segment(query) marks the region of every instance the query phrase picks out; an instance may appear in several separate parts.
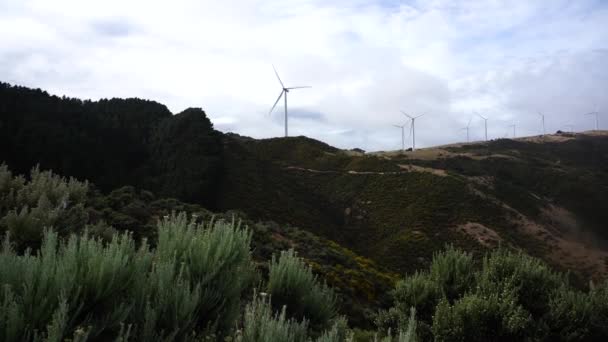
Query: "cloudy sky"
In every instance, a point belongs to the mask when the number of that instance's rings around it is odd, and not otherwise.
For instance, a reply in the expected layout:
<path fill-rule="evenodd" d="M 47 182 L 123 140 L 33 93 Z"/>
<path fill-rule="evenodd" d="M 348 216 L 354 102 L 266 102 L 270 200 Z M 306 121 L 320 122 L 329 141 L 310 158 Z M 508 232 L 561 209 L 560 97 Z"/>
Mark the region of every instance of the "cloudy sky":
<path fill-rule="evenodd" d="M 103 0 L 0 0 L 0 81 L 44 89 L 54 94 L 83 98 L 138 97 L 165 103 L 175 114 L 189 107 L 203 107 L 218 129 L 261 138 L 283 135 L 283 109 L 280 105 L 270 116 L 268 112 L 281 90 L 272 68 L 273 63 L 287 86 L 308 85 L 313 87 L 289 93 L 290 135 L 305 135 L 340 147 L 379 150 L 397 149 L 401 145 L 399 129 L 390 125 L 406 122 L 400 110 L 416 115 L 427 113 L 416 122 L 417 146 L 428 146 L 467 140 L 463 128 L 471 118 L 471 139 L 483 139 L 483 120 L 473 115 L 474 110 L 489 118 L 488 129 L 491 138 L 512 134 L 508 126 L 516 123 L 517 135 L 534 135 L 542 132 L 538 110 L 546 114 L 547 132 L 562 129 L 588 130 L 594 128 L 594 119 L 583 114 L 600 108 L 600 128 L 608 128 L 608 0 L 419 1 L 379 0 Z"/>

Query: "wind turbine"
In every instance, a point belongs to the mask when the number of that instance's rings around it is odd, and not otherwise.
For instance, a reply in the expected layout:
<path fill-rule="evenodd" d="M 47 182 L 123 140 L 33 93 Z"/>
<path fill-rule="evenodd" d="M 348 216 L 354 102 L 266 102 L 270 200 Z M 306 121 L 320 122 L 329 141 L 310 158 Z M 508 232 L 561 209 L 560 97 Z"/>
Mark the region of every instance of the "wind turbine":
<path fill-rule="evenodd" d="M 545 133 L 545 118 L 544 114 L 542 114 L 539 110 L 538 114 L 541 118 L 542 122 L 542 134 L 544 137 Z"/>
<path fill-rule="evenodd" d="M 488 139 L 487 134 L 487 121 L 489 119 L 476 112 L 474 113 L 476 114 L 484 120 L 485 132 L 485 141 L 489 140 Z"/>
<path fill-rule="evenodd" d="M 516 138 L 516 124 L 511 124 L 513 125 L 509 125 L 508 127 L 512 127 L 513 129 L 513 138 Z"/>
<path fill-rule="evenodd" d="M 288 135 L 288 118 L 287 97 L 287 93 L 291 90 L 296 89 L 307 88 L 311 88 L 311 86 L 303 86 L 289 87 L 285 87 L 285 86 L 280 78 L 276 69 L 273 64 L 273 68 L 276 76 L 281 85 L 282 89 L 280 94 L 269 112 L 269 116 L 270 115 L 283 95 L 284 95 L 284 113 L 285 137 L 289 136 Z"/>
<path fill-rule="evenodd" d="M 466 127 L 460 129 L 462 130 L 466 130 L 467 132 L 467 143 L 471 142 L 470 141 L 469 136 L 469 132 L 470 124 L 472 119 L 471 117 Z"/>
<path fill-rule="evenodd" d="M 404 129 L 406 125 L 407 127 L 407 122 L 406 124 L 400 125 L 393 125 L 394 127 L 401 128 L 402 138 L 402 151 L 405 151 L 405 140 Z M 410 133 L 411 135 L 411 131 L 410 129 Z"/>
<path fill-rule="evenodd" d="M 591 112 L 584 115 L 595 115 L 596 120 L 595 129 L 598 130 L 599 130 L 599 110 L 598 112 L 597 108 L 595 112 Z"/>
<path fill-rule="evenodd" d="M 416 119 L 426 114 L 426 113 L 413 117 L 409 115 L 403 111 L 400 112 L 409 118 L 410 118 L 411 122 L 412 137 L 413 141 L 412 147 L 412 151 L 415 151 L 415 119 Z"/>

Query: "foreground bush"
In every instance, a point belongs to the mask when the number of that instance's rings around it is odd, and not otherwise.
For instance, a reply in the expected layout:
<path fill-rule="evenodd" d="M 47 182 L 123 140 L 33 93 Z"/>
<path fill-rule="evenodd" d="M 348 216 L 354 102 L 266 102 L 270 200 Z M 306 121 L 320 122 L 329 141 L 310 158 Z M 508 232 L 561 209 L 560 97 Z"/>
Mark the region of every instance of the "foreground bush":
<path fill-rule="evenodd" d="M 279 313 L 274 312 L 269 300 L 266 296 L 253 295 L 255 296 L 245 309 L 242 330 L 237 331 L 235 338 L 237 341 L 248 342 L 279 342 L 286 341 L 303 342 L 307 341 L 308 320 L 299 321 L 287 318 L 285 305 Z"/>
<path fill-rule="evenodd" d="M 435 341 L 477 341 L 481 342 L 490 341 L 520 341 L 525 337 L 530 321 L 529 314 L 522 308 L 515 303 L 515 299 L 512 293 L 506 292 L 487 295 L 475 294 L 468 294 L 459 299 L 451 306 L 446 299 L 441 301 L 437 307 L 433 321 L 432 330 Z"/>
<path fill-rule="evenodd" d="M 45 230 L 41 246 L 35 253 L 28 249 L 22 254 L 15 251 L 8 233 L 3 239 L 0 254 L 0 341 L 222 341 L 226 339 L 247 342 L 328 342 L 353 341 L 345 319 L 336 315 L 336 297 L 332 290 L 317 280 L 306 264 L 290 250 L 271 262 L 270 277 L 267 287 L 283 300 L 272 305 L 272 294 L 255 295 L 245 306 L 242 299 L 251 292 L 255 272 L 250 253 L 251 233 L 235 224 L 221 221 L 198 224 L 187 219 L 185 214 L 167 216 L 158 223 L 158 241 L 154 249 L 145 240 L 137 244 L 130 233 L 115 234 L 108 243 L 87 233 L 63 239 L 55 231 Z M 385 341 L 413 341 L 415 321 L 412 315 L 408 330 L 394 337 L 388 336 Z M 313 320 L 328 329 L 317 328 L 310 324 Z"/>
<path fill-rule="evenodd" d="M 269 278 L 267 288 L 273 299 L 273 304 L 278 308 L 285 306 L 290 315 L 297 317 L 301 319 L 305 317 L 311 321 L 311 323 L 317 327 L 324 328 L 328 327 L 331 321 L 336 315 L 336 297 L 334 293 L 325 283 L 321 283 L 301 258 L 297 257 L 293 249 L 282 252 L 278 259 L 273 256 L 269 266 Z"/>
<path fill-rule="evenodd" d="M 86 223 L 88 218 L 84 209 L 88 187 L 87 182 L 80 182 L 72 178 L 66 179 L 47 171 L 40 171 L 37 167 L 32 169 L 28 179 L 21 176 L 14 176 L 3 163 L 0 167 L 0 233 L 10 232 L 15 249 L 22 250 L 28 247 L 37 248 L 41 242 L 44 228 L 56 227 L 60 233 L 67 234 L 82 229 Z"/>
<path fill-rule="evenodd" d="M 522 253 L 499 249 L 488 254 L 479 265 L 475 266 L 470 255 L 449 247 L 446 251 L 435 255 L 429 271 L 423 271 L 407 277 L 398 283 L 393 293 L 395 306 L 378 314 L 377 323 L 381 329 L 404 327 L 410 306 L 415 308 L 419 314 L 417 326 L 420 339 L 431 341 L 599 341 L 608 340 L 608 282 L 587 291 L 576 289 L 568 283 L 566 275 L 553 271 L 543 262 Z"/>
<path fill-rule="evenodd" d="M 410 319 L 410 309 L 415 308 L 418 319 L 418 330 L 421 337 L 431 339 L 431 328 L 437 305 L 443 300 L 451 302 L 460 297 L 472 287 L 474 278 L 474 271 L 472 256 L 465 252 L 457 250 L 450 246 L 444 251 L 435 254 L 428 272 L 424 271 L 416 273 L 397 283 L 393 292 L 395 306 L 387 311 L 380 313 L 376 323 L 382 330 L 393 329 L 406 330 Z"/>
<path fill-rule="evenodd" d="M 145 341 L 182 340 L 204 333 L 225 333 L 236 324 L 243 294 L 250 287 L 253 271 L 249 248 L 251 234 L 246 230 L 221 222 L 205 226 L 187 222 L 184 214 L 165 219 L 159 225 L 158 247 L 152 250 L 144 241 L 138 248 L 128 233 L 116 235 L 108 245 L 85 234 L 79 237 L 74 235 L 63 243 L 54 232 L 46 232 L 40 249 L 34 256 L 29 251 L 19 256 L 11 247 L 9 238 L 5 237 L 0 257 L 0 338 L 4 341 L 20 341 L 41 338 L 60 341 L 79 333 L 94 339 L 105 340 L 116 336 L 127 328 L 132 339 Z"/>
<path fill-rule="evenodd" d="M 608 335 L 608 282 L 604 282 L 601 286 L 594 288 L 587 293 L 584 293 L 563 287 L 556 293 L 550 301 L 549 306 L 549 312 L 546 320 L 549 327 L 551 326 L 550 335 L 546 337 L 550 340 L 579 341 L 604 341 Z"/>

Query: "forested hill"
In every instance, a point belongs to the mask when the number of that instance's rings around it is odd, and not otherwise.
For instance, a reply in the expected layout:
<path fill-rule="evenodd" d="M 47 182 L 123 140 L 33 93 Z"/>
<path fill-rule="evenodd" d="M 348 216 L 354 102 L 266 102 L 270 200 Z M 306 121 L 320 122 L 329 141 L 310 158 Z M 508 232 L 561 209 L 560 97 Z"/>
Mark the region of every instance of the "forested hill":
<path fill-rule="evenodd" d="M 190 108 L 174 116 L 163 104 L 135 98 L 127 99 L 104 99 L 95 101 L 53 96 L 44 91 L 0 83 L 0 160 L 4 160 L 15 172 L 26 173 L 38 162 L 43 169 L 51 169 L 62 174 L 89 180 L 106 192 L 126 184 L 153 190 L 160 194 L 202 203 L 211 207 L 215 191 L 216 179 L 221 166 L 221 134 L 213 129 L 213 125 L 200 108 Z"/>
<path fill-rule="evenodd" d="M 409 273 L 428 266 L 433 254 L 449 243 L 478 254 L 499 244 L 525 250 L 559 268 L 572 270 L 584 279 L 604 277 L 607 272 L 608 208 L 608 136 L 602 132 L 579 134 L 558 134 L 540 138 L 496 141 L 449 146 L 404 153 L 393 152 L 368 154 L 340 150 L 318 141 L 302 137 L 257 140 L 218 132 L 201 109 L 192 108 L 175 115 L 159 103 L 138 99 L 88 101 L 52 96 L 43 91 L 2 84 L 0 89 L 0 157 L 14 172 L 25 173 L 36 164 L 61 174 L 89 180 L 105 192 L 125 185 L 150 190 L 158 195 L 200 204 L 213 211 L 240 210 L 256 220 L 270 220 L 298 227 L 339 243 L 397 273 Z"/>

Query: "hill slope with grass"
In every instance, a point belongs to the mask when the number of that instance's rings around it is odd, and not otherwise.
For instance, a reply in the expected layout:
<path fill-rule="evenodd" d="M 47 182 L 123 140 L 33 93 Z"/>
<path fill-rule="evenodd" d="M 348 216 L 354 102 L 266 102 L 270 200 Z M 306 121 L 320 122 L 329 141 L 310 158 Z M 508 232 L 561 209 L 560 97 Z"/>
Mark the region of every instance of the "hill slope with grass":
<path fill-rule="evenodd" d="M 474 252 L 480 252 L 500 244 L 521 249 L 532 255 L 540 257 L 557 267 L 570 270 L 584 278 L 603 278 L 606 274 L 608 229 L 608 134 L 604 132 L 586 132 L 574 134 L 560 134 L 514 140 L 506 139 L 417 150 L 413 152 L 383 152 L 363 154 L 339 150 L 317 141 L 303 137 L 256 140 L 224 139 L 224 170 L 217 203 L 222 210 L 238 208 L 256 218 L 269 218 L 294 225 L 336 241 L 402 274 L 427 266 L 432 254 L 449 243 Z"/>

